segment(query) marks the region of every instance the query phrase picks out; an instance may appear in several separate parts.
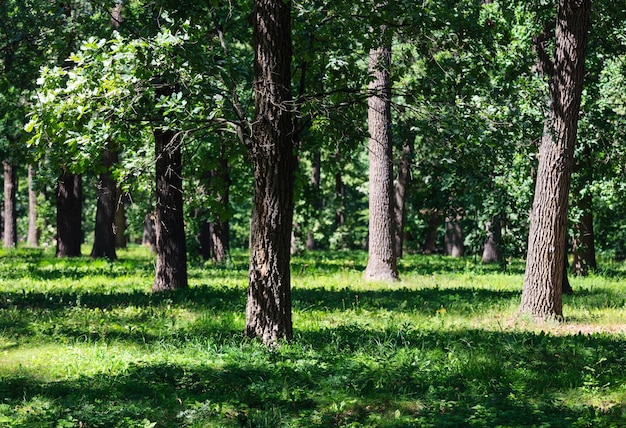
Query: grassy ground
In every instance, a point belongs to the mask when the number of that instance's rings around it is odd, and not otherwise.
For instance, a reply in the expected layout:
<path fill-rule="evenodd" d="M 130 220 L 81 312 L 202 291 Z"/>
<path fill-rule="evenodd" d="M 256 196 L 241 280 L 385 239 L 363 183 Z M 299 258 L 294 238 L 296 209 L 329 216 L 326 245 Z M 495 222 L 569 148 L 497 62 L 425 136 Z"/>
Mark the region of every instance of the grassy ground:
<path fill-rule="evenodd" d="M 626 426 L 626 300 L 621 280 L 626 274 L 624 265 L 604 263 L 602 272 L 588 278 L 571 278 L 576 295 L 564 298 L 565 323 L 539 326 L 516 316 L 524 269 L 518 262 L 510 265 L 507 273 L 475 263 L 473 259 L 454 260 L 436 256 L 409 256 L 401 262 L 402 282 L 395 284 L 365 283 L 360 277 L 367 259 L 364 253 L 318 253 L 293 259 L 294 341 L 271 351 L 243 337 L 247 260 L 245 254 L 236 254 L 229 267 L 191 266 L 191 289 L 167 295 L 150 294 L 154 260 L 141 247 L 122 252 L 117 263 L 84 259 L 58 260 L 38 249 L 0 252 L 0 427 L 26 426 L 41 427 L 329 427 L 528 426 Z"/>

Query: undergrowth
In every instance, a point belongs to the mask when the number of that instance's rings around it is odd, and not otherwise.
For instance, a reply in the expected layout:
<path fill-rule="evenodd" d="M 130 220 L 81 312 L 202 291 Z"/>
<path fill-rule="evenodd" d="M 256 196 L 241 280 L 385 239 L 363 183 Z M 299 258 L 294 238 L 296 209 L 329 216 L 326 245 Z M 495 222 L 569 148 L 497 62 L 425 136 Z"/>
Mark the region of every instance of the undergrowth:
<path fill-rule="evenodd" d="M 121 253 L 117 262 L 54 258 L 50 251 L 22 249 L 0 253 L 0 427 L 349 427 L 529 426 L 572 427 L 625 426 L 626 380 L 625 301 L 620 281 L 625 269 L 620 263 L 605 263 L 602 272 L 586 278 L 570 278 L 576 293 L 565 297 L 565 323 L 538 325 L 516 316 L 523 278 L 523 264 L 512 261 L 504 273 L 501 266 L 482 265 L 474 260 L 412 255 L 401 261 L 402 280 L 398 283 L 374 283 L 361 280 L 367 254 L 355 252 L 315 253 L 293 257 L 294 340 L 270 350 L 244 337 L 247 255 L 237 252 L 226 266 L 190 265 L 190 289 L 157 295 L 150 292 L 155 261 L 143 248 L 135 247 Z"/>

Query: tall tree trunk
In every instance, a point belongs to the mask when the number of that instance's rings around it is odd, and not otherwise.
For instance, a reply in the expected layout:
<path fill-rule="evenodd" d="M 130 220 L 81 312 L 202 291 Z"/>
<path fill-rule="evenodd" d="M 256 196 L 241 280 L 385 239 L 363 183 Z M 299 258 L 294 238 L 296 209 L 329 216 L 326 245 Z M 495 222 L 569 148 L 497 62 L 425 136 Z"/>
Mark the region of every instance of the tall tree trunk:
<path fill-rule="evenodd" d="M 82 178 L 79 174 L 74 174 L 64 171 L 61 175 L 58 181 L 56 203 L 57 219 L 57 234 L 56 257 L 77 257 L 81 255 L 81 245 L 83 240 L 82 219 Z"/>
<path fill-rule="evenodd" d="M 459 218 L 447 217 L 445 225 L 445 242 L 446 254 L 452 257 L 458 258 L 464 256 L 464 238 L 462 230 L 459 223 Z"/>
<path fill-rule="evenodd" d="M 538 320 L 562 319 L 562 292 L 565 257 L 565 239 L 568 202 L 581 96 L 582 92 L 591 0 L 559 0 L 557 15 L 555 59 L 550 70 L 549 86 L 551 105 L 549 116 L 546 120 L 540 147 L 537 179 L 531 218 L 526 269 L 520 311 L 529 314 Z"/>
<path fill-rule="evenodd" d="M 31 247 L 39 247 L 39 240 L 40 232 L 37 223 L 38 214 L 37 213 L 37 193 L 34 188 L 35 170 L 34 165 L 29 165 L 28 170 L 28 198 L 29 204 L 28 213 L 28 222 L 27 245 Z"/>
<path fill-rule="evenodd" d="M 18 239 L 17 234 L 17 185 L 18 187 L 16 168 L 11 161 L 6 160 L 3 162 L 4 170 L 4 228 L 3 243 L 5 248 L 16 248 Z"/>
<path fill-rule="evenodd" d="M 501 242 L 501 225 L 500 220 L 497 216 L 485 223 L 486 238 L 483 249 L 482 260 L 483 263 L 499 263 L 502 257 Z"/>
<path fill-rule="evenodd" d="M 294 126 L 292 114 L 291 73 L 292 46 L 291 35 L 291 1 L 255 0 L 253 13 L 255 93 L 255 119 L 253 123 L 250 154 L 254 170 L 254 199 L 250 230 L 250 262 L 245 331 L 247 336 L 260 338 L 266 345 L 272 345 L 282 339 L 290 339 L 292 335 L 290 260 L 290 245 L 293 215 L 293 184 L 296 161 L 293 140 Z"/>
<path fill-rule="evenodd" d="M 106 148 L 102 154 L 102 158 L 101 162 L 104 169 L 100 174 L 99 181 L 97 187 L 98 194 L 97 199 L 95 228 L 94 235 L 94 241 L 91 253 L 91 258 L 107 258 L 114 261 L 117 257 L 116 253 L 115 224 L 115 215 L 117 204 L 117 184 L 113 178 L 111 171 L 112 166 L 117 160 L 117 153 Z"/>
<path fill-rule="evenodd" d="M 369 144 L 369 226 L 368 261 L 364 277 L 371 280 L 398 280 L 397 261 L 395 251 L 393 172 L 391 126 L 391 80 L 390 76 L 391 52 L 391 44 L 389 40 L 382 43 L 379 47 L 371 49 L 369 55 L 369 72 L 373 79 L 369 86 L 368 111 L 368 127 L 370 135 Z M 383 38 L 388 32 L 382 27 Z"/>
<path fill-rule="evenodd" d="M 404 235 L 404 227 L 406 215 L 406 195 L 411 179 L 411 161 L 413 157 L 413 148 L 414 144 L 413 139 L 409 137 L 403 141 L 401 157 L 398 166 L 398 170 L 397 179 L 395 185 L 395 204 L 394 208 L 395 228 L 395 249 L 396 257 L 400 259 L 403 255 Z"/>
<path fill-rule="evenodd" d="M 159 292 L 187 288 L 188 284 L 186 247 L 183 212 L 182 167 L 182 156 L 181 143 L 173 130 L 157 128 L 154 131 L 156 166 L 156 203 L 155 218 L 156 252 L 156 271 L 152 291 Z M 171 95 L 171 88 L 167 86 L 156 90 L 161 91 L 166 95 Z"/>

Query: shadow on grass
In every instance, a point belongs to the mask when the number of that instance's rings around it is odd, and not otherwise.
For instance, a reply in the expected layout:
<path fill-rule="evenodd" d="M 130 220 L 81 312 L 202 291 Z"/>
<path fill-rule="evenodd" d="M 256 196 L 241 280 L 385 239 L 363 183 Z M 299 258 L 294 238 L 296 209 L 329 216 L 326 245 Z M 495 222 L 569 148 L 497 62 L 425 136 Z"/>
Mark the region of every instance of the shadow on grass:
<path fill-rule="evenodd" d="M 603 410 L 577 402 L 559 400 L 563 393 L 573 389 L 601 396 L 609 384 L 618 387 L 625 382 L 626 345 L 622 339 L 606 336 L 555 337 L 528 333 L 504 333 L 469 330 L 458 332 L 422 332 L 405 328 L 374 331 L 356 325 L 299 333 L 294 343 L 268 352 L 253 342 L 233 347 L 231 339 L 215 344 L 219 352 L 219 364 L 210 359 L 186 364 L 137 362 L 118 372 L 45 383 L 24 375 L 0 376 L 0 392 L 6 405 L 16 409 L 38 396 L 59 405 L 50 409 L 58 419 L 70 417 L 86 426 L 114 426 L 124 419 L 140 421 L 145 418 L 156 421 L 158 426 L 181 426 L 186 417 L 198 423 L 212 421 L 217 426 L 245 424 L 248 419 L 270 407 L 278 409 L 284 426 L 338 426 L 369 423 L 373 426 L 622 426 L 626 421 L 623 402 Z M 33 412 L 28 422 L 38 424 L 41 416 Z"/>

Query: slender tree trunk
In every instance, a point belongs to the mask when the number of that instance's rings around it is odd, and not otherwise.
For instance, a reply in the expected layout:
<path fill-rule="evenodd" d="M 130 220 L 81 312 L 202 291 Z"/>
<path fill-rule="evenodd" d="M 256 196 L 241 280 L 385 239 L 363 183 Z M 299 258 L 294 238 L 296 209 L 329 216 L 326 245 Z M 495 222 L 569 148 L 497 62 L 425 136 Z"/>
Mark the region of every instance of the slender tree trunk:
<path fill-rule="evenodd" d="M 437 252 L 437 243 L 438 229 L 441 222 L 442 215 L 437 208 L 428 210 L 428 225 L 427 232 L 424 243 L 423 248 L 424 254 L 433 254 Z"/>
<path fill-rule="evenodd" d="M 321 155 L 319 150 L 315 150 L 313 157 L 313 162 L 311 173 L 312 201 L 312 208 L 316 219 L 321 210 L 322 206 L 320 194 L 321 178 Z M 309 251 L 313 251 L 316 249 L 317 245 L 314 235 L 313 230 L 308 230 L 307 233 L 306 249 Z"/>
<path fill-rule="evenodd" d="M 562 319 L 562 292 L 565 257 L 565 240 L 568 202 L 581 96 L 582 92 L 591 0 L 559 0 L 557 15 L 555 59 L 550 71 L 549 85 L 551 104 L 549 116 L 546 121 L 539 151 L 539 162 L 531 220 L 526 269 L 520 311 L 529 314 L 538 320 Z"/>
<path fill-rule="evenodd" d="M 152 290 L 156 292 L 169 291 L 188 287 L 186 246 L 183 214 L 182 159 L 181 143 L 173 130 L 157 128 L 154 132 L 156 163 L 156 208 L 155 212 L 156 258 L 156 272 Z M 164 91 L 168 96 L 170 87 L 166 87 Z"/>
<path fill-rule="evenodd" d="M 498 217 L 493 217 L 492 220 L 485 224 L 486 234 L 486 239 L 484 243 L 482 258 L 482 263 L 497 263 L 501 262 L 502 255 L 501 244 L 501 225 Z"/>
<path fill-rule="evenodd" d="M 290 264 L 290 245 L 293 215 L 293 185 L 296 160 L 294 154 L 291 79 L 292 44 L 291 39 L 291 1 L 255 0 L 252 18 L 254 36 L 255 112 L 250 149 L 254 172 L 254 199 L 250 230 L 250 262 L 245 331 L 247 336 L 260 338 L 266 345 L 272 345 L 282 339 L 290 339 L 292 335 Z"/>
<path fill-rule="evenodd" d="M 152 253 L 157 253 L 156 244 L 156 236 L 155 215 L 153 212 L 146 214 L 144 221 L 144 227 L 142 237 L 142 245 L 150 247 Z"/>
<path fill-rule="evenodd" d="M 11 162 L 6 160 L 3 162 L 4 170 L 4 228 L 3 243 L 5 248 L 15 248 L 18 242 L 17 231 L 17 185 L 18 187 L 16 168 Z"/>
<path fill-rule="evenodd" d="M 397 258 L 401 258 L 403 254 L 404 236 L 404 227 L 406 215 L 406 195 L 411 179 L 411 162 L 413 155 L 413 141 L 410 137 L 403 141 L 401 158 L 398 167 L 397 179 L 395 185 L 395 204 L 394 208 L 395 226 L 395 252 Z"/>
<path fill-rule="evenodd" d="M 230 173 L 230 166 L 225 151 L 225 146 L 222 146 L 217 169 L 210 172 L 211 177 L 210 179 L 214 187 L 213 191 L 216 201 L 219 205 L 219 209 L 210 225 L 210 237 L 212 258 L 215 263 L 223 263 L 227 261 L 230 253 L 230 241 L 229 237 L 230 231 L 230 227 L 228 219 L 228 215 L 230 200 L 230 186 L 231 182 Z"/>
<path fill-rule="evenodd" d="M 390 280 L 394 281 L 398 279 L 397 261 L 395 251 L 393 172 L 391 128 L 391 80 L 390 75 L 391 49 L 390 41 L 382 43 L 382 45 L 369 51 L 369 73 L 374 77 L 369 86 L 370 94 L 368 100 L 368 127 L 370 135 L 369 144 L 369 222 L 368 261 L 364 276 L 371 280 Z M 385 28 L 380 31 L 385 34 Z"/>
<path fill-rule="evenodd" d="M 445 224 L 445 240 L 446 254 L 452 257 L 458 258 L 464 256 L 464 238 L 462 230 L 460 226 L 458 218 L 454 218 L 448 217 Z"/>
<path fill-rule="evenodd" d="M 91 258 L 107 258 L 114 261 L 117 257 L 116 252 L 115 223 L 115 214 L 117 206 L 117 184 L 113 178 L 111 171 L 112 166 L 117 160 L 117 154 L 109 149 L 105 149 L 102 154 L 102 167 L 105 169 L 100 174 L 97 190 L 98 194 L 96 210 L 96 216 L 94 236 L 94 241 L 91 253 Z"/>
<path fill-rule="evenodd" d="M 58 182 L 57 189 L 56 208 L 57 212 L 57 234 L 56 257 L 77 257 L 81 255 L 81 245 L 83 240 L 82 219 L 82 178 L 80 175 L 63 172 L 60 177 Z"/>
<path fill-rule="evenodd" d="M 128 242 L 126 219 L 126 204 L 128 196 L 122 193 L 122 190 L 118 187 L 116 190 L 116 208 L 114 218 L 115 244 L 116 248 L 127 248 Z"/>
<path fill-rule="evenodd" d="M 39 247 L 39 240 L 40 232 L 37 223 L 38 214 L 37 213 L 37 193 L 34 188 L 35 170 L 34 166 L 29 165 L 28 170 L 28 202 L 29 200 L 28 220 L 27 245 L 31 247 Z"/>

